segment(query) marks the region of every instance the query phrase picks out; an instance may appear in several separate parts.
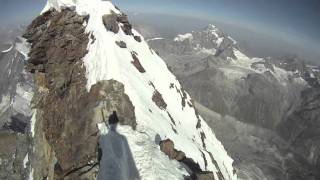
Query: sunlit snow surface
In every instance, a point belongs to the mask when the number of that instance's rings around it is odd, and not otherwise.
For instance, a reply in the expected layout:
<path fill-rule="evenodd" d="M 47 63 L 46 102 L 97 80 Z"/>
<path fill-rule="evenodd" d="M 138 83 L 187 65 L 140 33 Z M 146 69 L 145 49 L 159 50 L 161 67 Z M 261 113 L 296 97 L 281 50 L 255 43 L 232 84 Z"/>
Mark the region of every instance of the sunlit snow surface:
<path fill-rule="evenodd" d="M 173 40 L 176 41 L 180 41 L 181 42 L 188 39 L 192 40 L 193 36 L 191 33 L 185 33 L 187 34 L 179 35 Z"/>
<path fill-rule="evenodd" d="M 88 53 L 84 58 L 84 64 L 86 68 L 87 86 L 88 91 L 97 81 L 114 79 L 124 84 L 125 88 L 125 92 L 129 97 L 135 107 L 135 113 L 137 121 L 137 131 L 132 131 L 125 127 L 119 127 L 119 132 L 127 138 L 136 164 L 142 179 L 182 179 L 181 175 L 186 172 L 182 169 L 176 169 L 180 166 L 175 162 L 172 162 L 160 152 L 159 147 L 154 142 L 154 138 L 158 133 L 163 140 L 169 138 L 175 142 L 175 148 L 184 152 L 186 156 L 191 158 L 198 162 L 202 169 L 214 172 L 216 176 L 217 169 L 211 161 L 209 154 L 205 151 L 211 152 L 217 162 L 222 173 L 226 180 L 231 179 L 237 179 L 232 166 L 233 161 L 227 154 L 221 143 L 217 140 L 213 132 L 201 118 L 201 128 L 197 129 L 196 126 L 198 120 L 195 114 L 195 110 L 187 104 L 183 108 L 181 103 L 182 99 L 176 88 L 169 88 L 172 82 L 179 90 L 181 86 L 174 75 L 170 72 L 162 59 L 153 51 L 152 51 L 144 40 L 140 43 L 134 40 L 133 36 L 125 35 L 121 29 L 118 34 L 105 30 L 102 20 L 102 16 L 111 12 L 120 13 L 109 1 L 93 0 L 49 0 L 44 10 L 45 11 L 51 8 L 59 9 L 64 6 L 74 6 L 78 14 L 83 15 L 90 15 L 86 30 L 88 33 L 93 34 L 96 39 L 93 43 L 90 41 L 88 45 Z M 163 98 L 167 105 L 167 110 L 175 121 L 174 127 L 177 133 L 172 130 L 172 123 L 166 111 L 158 108 L 152 100 L 154 89 L 150 84 L 151 81 L 157 90 L 162 94 Z M 140 73 L 131 62 L 133 60 L 131 54 L 132 51 L 136 52 L 140 62 L 146 71 L 146 73 Z M 117 46 L 115 42 L 121 40 L 127 44 L 127 48 L 123 49 Z M 203 147 L 200 133 L 204 131 L 206 138 L 204 141 L 206 145 L 206 149 Z M 201 151 L 203 152 L 208 163 L 206 168 Z M 134 35 L 141 36 L 139 33 L 133 30 Z M 188 94 L 186 102 L 190 102 L 190 98 Z M 167 173 L 166 178 L 161 178 Z M 160 171 L 164 173 L 156 173 Z"/>

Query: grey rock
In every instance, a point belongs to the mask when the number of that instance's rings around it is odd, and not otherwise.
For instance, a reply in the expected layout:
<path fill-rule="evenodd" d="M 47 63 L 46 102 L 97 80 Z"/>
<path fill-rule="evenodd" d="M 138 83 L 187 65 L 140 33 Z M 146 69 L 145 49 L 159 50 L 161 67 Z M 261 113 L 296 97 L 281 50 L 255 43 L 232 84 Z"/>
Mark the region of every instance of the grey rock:
<path fill-rule="evenodd" d="M 127 48 L 127 46 L 125 42 L 123 41 L 116 41 L 116 44 L 121 48 Z"/>
<path fill-rule="evenodd" d="M 5 179 L 16 180 L 27 179 L 29 170 L 29 166 L 27 161 L 24 161 L 29 150 L 29 142 L 27 136 L 25 135 L 14 133 L 1 131 L 0 134 L 0 179 Z"/>
<path fill-rule="evenodd" d="M 117 20 L 118 18 L 116 14 L 115 13 L 111 13 L 111 14 L 104 15 L 102 18 L 105 28 L 109 31 L 111 31 L 115 33 L 118 33 L 119 31 L 119 26 Z"/>

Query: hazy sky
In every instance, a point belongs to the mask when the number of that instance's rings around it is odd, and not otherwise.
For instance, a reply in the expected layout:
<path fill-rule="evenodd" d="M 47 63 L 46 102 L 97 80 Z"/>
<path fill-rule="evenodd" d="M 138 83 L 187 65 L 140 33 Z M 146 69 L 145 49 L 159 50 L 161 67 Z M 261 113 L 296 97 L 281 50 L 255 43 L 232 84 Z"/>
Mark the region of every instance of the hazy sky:
<path fill-rule="evenodd" d="M 316 53 L 320 50 L 320 0 L 113 0 L 113 2 L 125 11 L 135 12 L 160 13 L 170 15 L 194 17 L 226 23 L 239 26 L 255 31 L 264 33 L 301 47 L 310 49 Z M 38 14 L 44 5 L 46 0 L 0 0 L 0 25 L 19 23 L 25 22 Z"/>
<path fill-rule="evenodd" d="M 226 23 L 233 24 L 250 29 L 252 31 L 258 31 L 281 38 L 291 43 L 302 46 L 308 46 L 313 49 L 320 51 L 320 0 L 160 0 L 135 0 L 133 4 L 131 0 L 114 0 L 115 3 L 127 10 L 139 12 L 154 12 L 190 16 L 196 16 L 200 18 L 209 19 Z"/>

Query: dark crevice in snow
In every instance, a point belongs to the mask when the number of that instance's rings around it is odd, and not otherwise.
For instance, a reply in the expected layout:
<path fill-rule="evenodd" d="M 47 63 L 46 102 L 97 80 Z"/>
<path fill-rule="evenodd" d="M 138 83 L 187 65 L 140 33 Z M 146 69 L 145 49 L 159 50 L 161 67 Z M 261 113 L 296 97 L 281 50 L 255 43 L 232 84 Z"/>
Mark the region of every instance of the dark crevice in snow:
<path fill-rule="evenodd" d="M 205 139 L 206 137 L 204 132 L 201 132 L 200 135 L 201 135 L 202 145 L 205 150 L 206 148 Z"/>
<path fill-rule="evenodd" d="M 149 81 L 149 85 L 153 87 L 155 90 L 155 84 L 154 86 L 153 82 Z"/>
<path fill-rule="evenodd" d="M 217 175 L 219 179 L 220 180 L 224 180 L 224 178 L 222 174 L 219 166 L 217 162 L 214 158 L 211 152 L 207 151 L 206 152 L 208 153 L 212 163 L 214 164 L 217 170 L 218 170 Z"/>
<path fill-rule="evenodd" d="M 208 163 L 205 155 L 203 151 L 199 150 L 201 152 L 203 160 L 204 160 L 205 168 L 206 169 L 207 169 Z"/>
<path fill-rule="evenodd" d="M 178 134 L 177 130 L 176 130 L 172 124 L 171 123 L 171 127 L 175 134 Z"/>
<path fill-rule="evenodd" d="M 167 113 L 173 125 L 177 125 L 176 124 L 170 113 L 167 111 Z"/>

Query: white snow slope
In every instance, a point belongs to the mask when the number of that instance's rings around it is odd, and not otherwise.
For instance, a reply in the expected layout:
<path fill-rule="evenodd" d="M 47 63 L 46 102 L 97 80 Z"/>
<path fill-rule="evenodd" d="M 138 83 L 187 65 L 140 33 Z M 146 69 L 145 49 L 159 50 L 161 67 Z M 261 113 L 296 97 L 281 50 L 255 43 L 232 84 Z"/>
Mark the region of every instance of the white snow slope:
<path fill-rule="evenodd" d="M 196 128 L 198 120 L 194 108 L 187 104 L 192 102 L 190 97 L 187 93 L 186 104 L 184 108 L 182 105 L 182 89 L 180 84 L 175 77 L 168 69 L 164 61 L 152 50 L 151 50 L 143 38 L 139 44 L 132 36 L 127 35 L 121 30 L 116 34 L 110 31 L 107 31 L 103 24 L 102 16 L 113 12 L 120 14 L 121 12 L 115 8 L 111 2 L 99 0 L 48 0 L 47 4 L 43 11 L 44 12 L 51 8 L 58 10 L 65 6 L 74 7 L 78 14 L 90 16 L 86 29 L 87 33 L 93 34 L 96 40 L 88 43 L 88 53 L 83 60 L 86 68 L 87 86 L 88 92 L 91 86 L 102 80 L 117 80 L 125 85 L 125 92 L 129 97 L 135 107 L 135 112 L 137 124 L 137 130 L 133 132 L 125 127 L 120 127 L 119 130 L 122 135 L 126 136 L 140 175 L 142 179 L 183 179 L 182 174 L 185 174 L 185 169 L 179 169 L 180 173 L 176 173 L 171 166 L 167 167 L 165 162 L 172 164 L 168 158 L 164 156 L 159 157 L 159 147 L 155 146 L 154 138 L 158 133 L 162 139 L 171 139 L 174 143 L 176 149 L 185 152 L 186 156 L 196 161 L 204 171 L 213 171 L 217 180 L 219 168 L 225 180 L 233 180 L 237 179 L 237 175 L 233 173 L 232 160 L 228 155 L 223 146 L 216 138 L 213 132 L 200 116 L 201 128 Z M 166 109 L 162 110 L 151 100 L 155 89 L 161 94 L 167 105 Z M 146 71 L 145 73 L 140 73 L 132 63 L 132 51 L 136 52 L 140 62 Z M 123 41 L 127 44 L 127 48 L 121 48 L 116 45 L 115 41 Z M 208 152 L 212 154 L 219 167 L 213 163 Z M 137 31 L 133 30 L 134 35 L 141 36 Z M 153 159 L 154 157 L 163 159 L 158 162 Z M 201 133 L 206 134 L 202 143 Z M 168 112 L 175 121 L 175 125 L 170 118 Z M 175 88 L 169 88 L 172 83 Z M 158 163 L 163 161 L 163 165 Z M 174 132 L 173 128 L 178 132 Z M 146 152 L 149 150 L 154 152 Z"/>

